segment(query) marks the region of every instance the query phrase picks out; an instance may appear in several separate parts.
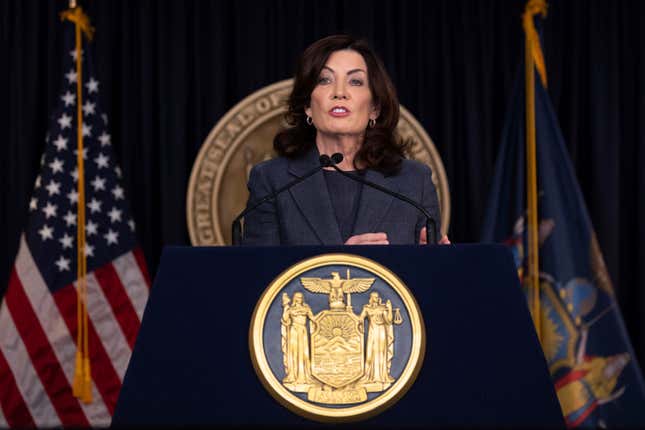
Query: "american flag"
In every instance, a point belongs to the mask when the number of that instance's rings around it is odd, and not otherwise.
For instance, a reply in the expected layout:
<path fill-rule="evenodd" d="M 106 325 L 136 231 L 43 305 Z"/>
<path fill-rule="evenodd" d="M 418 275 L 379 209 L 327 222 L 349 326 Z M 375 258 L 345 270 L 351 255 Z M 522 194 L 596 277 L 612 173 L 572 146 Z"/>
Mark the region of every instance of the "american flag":
<path fill-rule="evenodd" d="M 92 403 L 82 403 L 72 395 L 77 333 L 76 234 L 78 192 L 77 143 L 76 52 L 74 48 L 74 23 L 64 22 L 67 29 L 62 92 L 51 119 L 39 175 L 30 201 L 27 225 L 20 239 L 19 249 L 0 310 L 0 427 L 109 426 L 149 293 L 150 284 L 143 255 L 136 243 L 135 228 L 121 183 L 121 172 L 114 157 L 107 116 L 99 108 L 101 87 L 87 53 L 82 55 L 84 163 L 85 167 L 86 239 L 90 361 L 92 368 Z"/>

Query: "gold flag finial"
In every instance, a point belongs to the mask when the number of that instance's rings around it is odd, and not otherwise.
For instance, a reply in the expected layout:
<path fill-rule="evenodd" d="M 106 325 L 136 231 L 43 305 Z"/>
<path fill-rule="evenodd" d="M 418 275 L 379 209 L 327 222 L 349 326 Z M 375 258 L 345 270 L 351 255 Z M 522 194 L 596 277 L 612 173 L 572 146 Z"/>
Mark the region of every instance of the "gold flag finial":
<path fill-rule="evenodd" d="M 536 30 L 533 18 L 534 16 L 539 14 L 544 18 L 546 17 L 548 8 L 546 0 L 529 0 L 526 5 L 522 20 L 523 18 L 523 27 L 527 40 L 527 49 L 530 45 L 530 51 L 532 55 L 535 66 L 540 76 L 543 86 L 547 87 L 547 79 L 545 63 L 539 37 Z"/>
<path fill-rule="evenodd" d="M 61 20 L 67 20 L 77 25 L 88 40 L 92 40 L 94 33 L 95 29 L 91 26 L 90 21 L 87 15 L 83 12 L 82 7 L 78 6 L 75 0 L 70 0 L 70 8 L 60 13 Z"/>

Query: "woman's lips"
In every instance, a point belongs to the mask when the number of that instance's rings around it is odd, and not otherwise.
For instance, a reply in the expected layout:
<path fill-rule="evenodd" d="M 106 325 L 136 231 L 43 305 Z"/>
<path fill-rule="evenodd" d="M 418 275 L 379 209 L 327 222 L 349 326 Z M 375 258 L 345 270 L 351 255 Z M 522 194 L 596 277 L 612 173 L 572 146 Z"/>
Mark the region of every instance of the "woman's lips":
<path fill-rule="evenodd" d="M 350 114 L 350 110 L 345 107 L 340 106 L 336 106 L 331 109 L 330 108 L 329 114 L 333 117 L 345 117 L 349 115 Z"/>

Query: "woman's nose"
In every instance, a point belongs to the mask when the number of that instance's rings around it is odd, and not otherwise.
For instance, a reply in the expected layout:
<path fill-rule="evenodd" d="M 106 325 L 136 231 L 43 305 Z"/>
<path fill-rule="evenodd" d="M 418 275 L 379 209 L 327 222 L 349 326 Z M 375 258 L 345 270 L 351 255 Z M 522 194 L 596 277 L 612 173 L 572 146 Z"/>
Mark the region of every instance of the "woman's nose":
<path fill-rule="evenodd" d="M 332 98 L 335 99 L 347 99 L 347 96 L 345 86 L 343 82 L 337 82 L 335 86 L 334 85 L 334 90 L 332 94 Z"/>

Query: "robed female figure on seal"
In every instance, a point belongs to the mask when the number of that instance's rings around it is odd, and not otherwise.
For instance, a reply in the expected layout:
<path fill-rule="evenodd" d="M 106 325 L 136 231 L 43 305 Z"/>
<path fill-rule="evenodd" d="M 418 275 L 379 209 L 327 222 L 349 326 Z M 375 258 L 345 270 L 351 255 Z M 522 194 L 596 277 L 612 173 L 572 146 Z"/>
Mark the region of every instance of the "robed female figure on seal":
<path fill-rule="evenodd" d="M 365 371 L 362 380 L 367 384 L 373 384 L 375 389 L 380 391 L 388 387 L 395 380 L 390 374 L 391 363 L 394 351 L 393 320 L 392 303 L 388 300 L 384 305 L 377 292 L 371 292 L 368 304 L 365 304 L 359 317 L 362 322 L 367 317 L 369 325 L 367 338 L 365 362 Z"/>
<path fill-rule="evenodd" d="M 293 300 L 290 305 L 289 298 L 286 292 L 283 296 L 283 312 L 281 320 L 281 324 L 283 361 L 286 375 L 283 380 L 284 385 L 290 390 L 298 392 L 307 392 L 313 382 L 314 382 L 311 374 L 311 363 L 309 345 L 309 339 L 307 331 L 307 319 L 313 321 L 313 314 L 310 307 L 304 301 L 303 293 L 297 292 L 293 296 Z"/>

